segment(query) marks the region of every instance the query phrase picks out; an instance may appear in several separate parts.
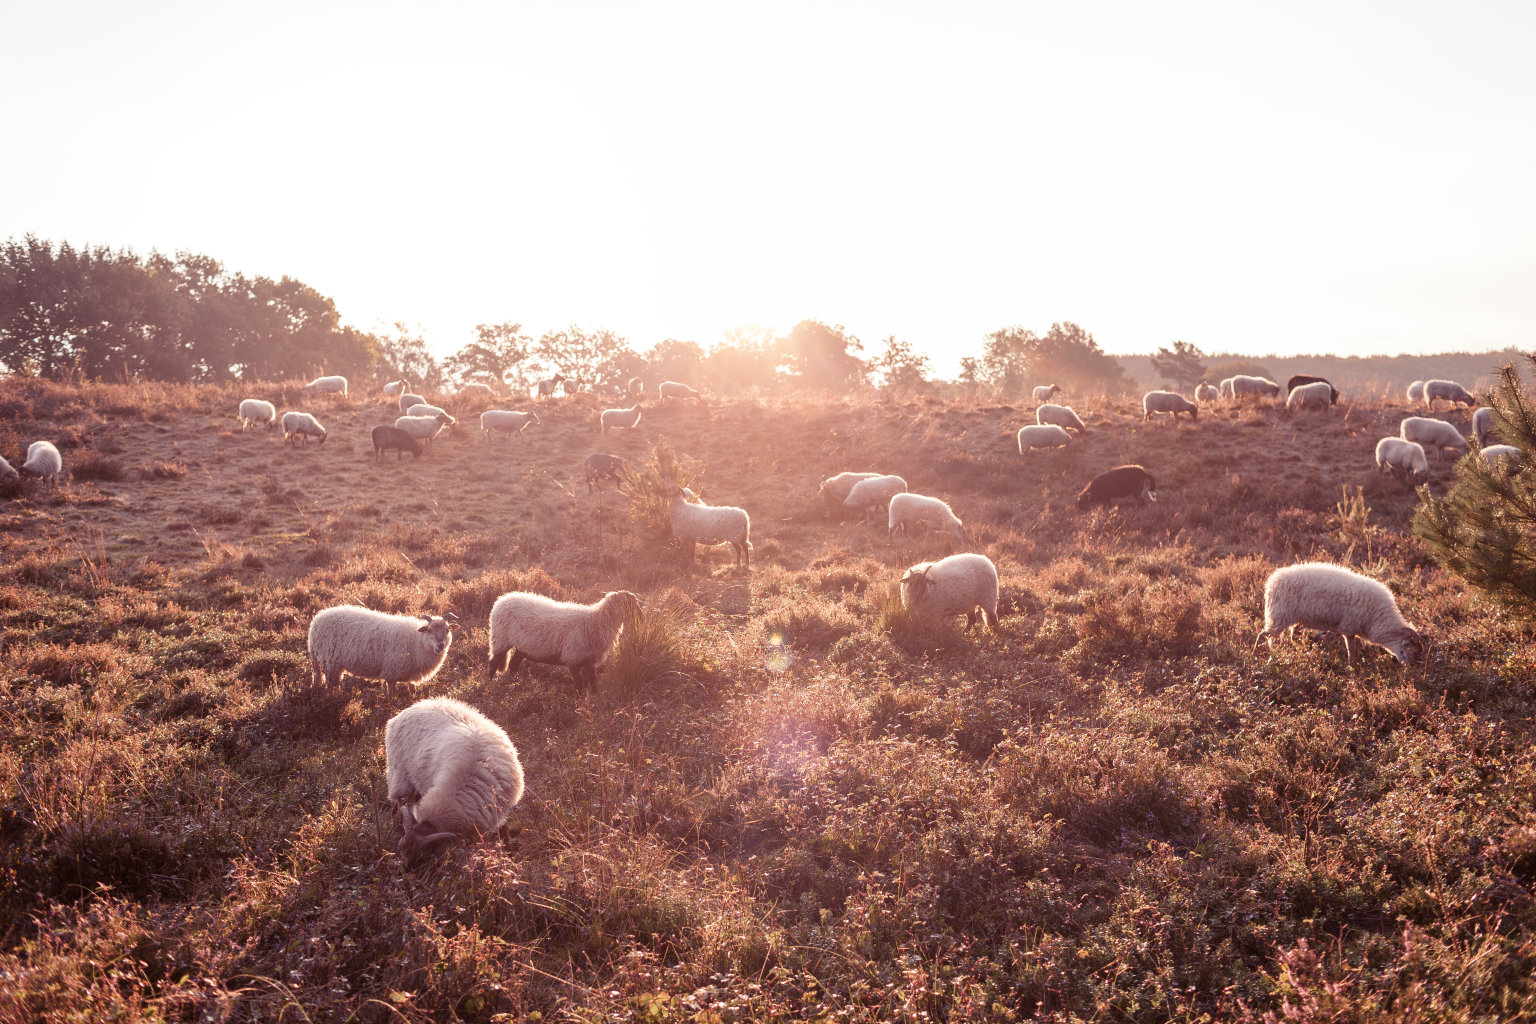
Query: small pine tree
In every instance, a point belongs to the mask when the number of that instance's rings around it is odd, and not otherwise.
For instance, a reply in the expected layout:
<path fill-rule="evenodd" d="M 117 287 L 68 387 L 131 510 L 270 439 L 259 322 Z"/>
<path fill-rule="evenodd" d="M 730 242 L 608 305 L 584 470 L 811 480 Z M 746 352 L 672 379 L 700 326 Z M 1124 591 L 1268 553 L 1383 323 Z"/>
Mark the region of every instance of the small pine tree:
<path fill-rule="evenodd" d="M 1161 347 L 1150 359 L 1154 372 L 1166 379 L 1174 381 L 1180 389 L 1189 389 L 1205 377 L 1206 371 L 1201 351 L 1193 344 L 1183 341 L 1174 341 L 1171 347 Z"/>

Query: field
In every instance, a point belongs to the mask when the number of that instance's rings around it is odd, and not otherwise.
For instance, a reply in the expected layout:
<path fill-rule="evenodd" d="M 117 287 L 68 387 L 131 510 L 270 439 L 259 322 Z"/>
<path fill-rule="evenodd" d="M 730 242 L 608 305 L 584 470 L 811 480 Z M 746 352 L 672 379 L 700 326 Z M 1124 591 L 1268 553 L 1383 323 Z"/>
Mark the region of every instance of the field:
<path fill-rule="evenodd" d="M 373 461 L 367 428 L 393 416 L 363 396 L 310 403 L 331 432 L 327 444 L 285 448 L 278 432 L 239 430 L 235 386 L 61 385 L 0 382 L 0 452 L 10 458 L 39 436 L 57 440 L 73 478 L 0 503 L 0 1020 L 639 1020 L 1476 1021 L 1536 1016 L 1536 657 L 1528 625 L 1482 603 L 1430 561 L 1407 527 L 1418 496 L 1375 473 L 1371 451 L 1407 411 L 1402 400 L 1348 397 L 1329 415 L 1230 406 L 1190 424 L 1143 423 L 1135 400 L 1066 396 L 1091 427 L 1082 444 L 1021 458 L 1011 436 L 1031 409 L 981 401 L 743 398 L 648 411 L 634 434 L 598 439 L 593 397 L 548 400 L 525 437 L 486 443 L 468 422 L 421 459 Z M 401 826 L 384 798 L 383 724 L 415 699 L 440 693 L 465 699 L 505 726 L 522 753 L 529 793 L 503 833 L 409 873 L 394 854 Z M 883 521 L 829 518 L 815 498 L 824 475 L 867 468 L 904 475 L 914 490 L 947 498 L 1002 573 L 1002 619 L 997 632 L 912 620 L 894 587 L 904 567 L 951 551 L 944 536 L 888 543 Z M 1373 646 L 1352 669 L 1336 636 L 1309 635 L 1254 650 L 1268 571 L 1314 557 L 1344 563 L 1387 581 L 1433 646 L 1427 665 L 1409 670 Z M 486 617 L 496 596 L 520 588 L 581 600 L 630 588 L 648 610 L 590 694 L 548 666 L 486 682 Z M 304 636 L 315 611 L 341 602 L 458 615 L 464 624 L 437 679 L 419 689 L 355 682 L 336 692 L 310 685 Z M 716 547 L 688 558 L 611 487 L 589 495 L 580 460 L 597 449 L 648 461 L 661 443 L 683 460 L 704 500 L 750 510 L 756 551 L 750 570 Z M 1161 502 L 1079 513 L 1072 498 L 1094 473 L 1127 461 L 1154 472 Z M 1455 477 L 1450 459 L 1432 467 L 1437 493 Z M 294 384 L 251 392 L 292 404 Z"/>

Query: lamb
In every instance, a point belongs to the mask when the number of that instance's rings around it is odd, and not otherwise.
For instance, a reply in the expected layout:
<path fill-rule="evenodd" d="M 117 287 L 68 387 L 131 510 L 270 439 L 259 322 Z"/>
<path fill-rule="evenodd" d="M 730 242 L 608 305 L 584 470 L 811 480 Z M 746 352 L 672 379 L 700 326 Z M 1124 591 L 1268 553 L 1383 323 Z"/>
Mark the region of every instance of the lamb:
<path fill-rule="evenodd" d="M 300 391 L 301 395 L 324 394 L 338 394 L 344 396 L 348 395 L 348 382 L 346 377 L 338 375 L 319 377 L 303 386 Z"/>
<path fill-rule="evenodd" d="M 1375 457 L 1379 473 L 1395 475 L 1409 486 L 1416 487 L 1428 478 L 1429 468 L 1424 449 L 1420 444 L 1397 437 L 1383 437 L 1378 441 L 1375 451 Z"/>
<path fill-rule="evenodd" d="M 606 435 L 609 428 L 622 428 L 631 429 L 635 427 L 641 419 L 642 409 L 641 404 L 637 402 L 633 407 L 626 409 L 613 408 L 602 411 L 600 415 L 600 435 Z"/>
<path fill-rule="evenodd" d="M 255 424 L 264 424 L 270 429 L 277 423 L 277 411 L 275 405 L 268 401 L 253 399 L 243 399 L 239 405 L 239 417 L 242 423 L 242 432 Z"/>
<path fill-rule="evenodd" d="M 1040 385 L 1033 388 L 1032 396 L 1035 403 L 1043 403 L 1048 402 L 1057 395 L 1060 389 L 1058 385 Z"/>
<path fill-rule="evenodd" d="M 565 379 L 565 375 L 557 373 L 554 377 L 537 381 L 534 390 L 534 397 L 549 397 L 554 395 L 556 387 Z"/>
<path fill-rule="evenodd" d="M 1074 430 L 1081 434 L 1087 432 L 1087 428 L 1074 410 L 1067 406 L 1056 404 L 1042 404 L 1036 408 L 1037 424 L 1053 424 L 1068 430 Z"/>
<path fill-rule="evenodd" d="M 325 608 L 313 617 L 308 634 L 308 647 L 314 686 L 338 687 L 344 674 L 391 684 L 401 683 L 420 684 L 432 679 L 444 663 L 457 622 L 449 617 L 393 614 L 351 604 Z"/>
<path fill-rule="evenodd" d="M 617 482 L 622 479 L 627 467 L 627 462 L 621 457 L 605 453 L 593 452 L 584 459 L 585 478 L 591 494 L 594 488 L 594 482 L 606 479 Z"/>
<path fill-rule="evenodd" d="M 1433 379 L 1424 382 L 1423 395 L 1426 408 L 1432 410 L 1436 399 L 1444 400 L 1454 404 L 1462 404 L 1469 407 L 1476 405 L 1476 398 L 1458 383 L 1447 380 Z"/>
<path fill-rule="evenodd" d="M 1154 414 L 1170 413 L 1175 423 L 1181 413 L 1189 413 L 1192 422 L 1198 422 L 1198 405 L 1175 393 L 1161 390 L 1155 390 L 1146 393 L 1143 398 L 1144 421 L 1151 420 Z"/>
<path fill-rule="evenodd" d="M 899 527 L 905 536 L 910 536 L 912 529 L 921 526 L 925 530 L 930 527 L 950 535 L 962 544 L 969 546 L 972 542 L 969 533 L 947 504 L 940 499 L 911 492 L 902 492 L 891 497 L 888 507 L 888 539 L 893 540 L 896 531 Z"/>
<path fill-rule="evenodd" d="M 1232 393 L 1234 398 L 1240 398 L 1249 395 L 1257 395 L 1274 397 L 1278 396 L 1280 389 L 1278 384 L 1267 378 L 1248 375 L 1237 375 L 1232 378 Z"/>
<path fill-rule="evenodd" d="M 417 405 L 427 404 L 425 398 L 421 395 L 409 392 L 404 392 L 399 396 L 398 403 L 398 410 L 403 415 L 411 408 Z"/>
<path fill-rule="evenodd" d="M 382 393 L 385 398 L 397 398 L 410 390 L 410 385 L 408 381 L 401 379 L 395 381 L 389 382 L 384 385 Z"/>
<path fill-rule="evenodd" d="M 985 555 L 974 553 L 958 553 L 935 562 L 923 562 L 909 568 L 900 580 L 900 595 L 902 606 L 923 617 L 945 617 L 964 613 L 967 618 L 967 630 L 976 624 L 978 613 L 985 624 L 996 630 L 999 587 L 996 566 Z"/>
<path fill-rule="evenodd" d="M 1037 424 L 1023 426 L 1017 431 L 1016 439 L 1020 454 L 1026 454 L 1034 448 L 1054 448 L 1069 445 L 1072 441 L 1072 436 L 1061 426 L 1053 424 Z"/>
<path fill-rule="evenodd" d="M 1325 378 L 1318 376 L 1297 374 L 1289 378 L 1286 384 L 1286 390 L 1287 398 L 1298 387 L 1315 383 L 1329 383 L 1330 398 L 1329 405 L 1337 404 L 1338 392 Z"/>
<path fill-rule="evenodd" d="M 1289 629 L 1293 634 L 1297 626 L 1339 633 L 1343 637 L 1348 662 L 1354 663 L 1353 638 L 1387 648 L 1403 664 L 1414 664 L 1424 655 L 1424 637 L 1401 617 L 1392 593 L 1382 582 L 1330 563 L 1309 562 L 1278 569 L 1271 573 L 1265 585 L 1265 628 L 1257 635 L 1254 646 L 1264 639 L 1272 650 L 1274 637 Z"/>
<path fill-rule="evenodd" d="M 658 394 L 663 404 L 670 398 L 683 399 L 687 398 L 700 399 L 701 395 L 697 390 L 683 383 L 672 381 L 666 381 L 658 384 Z"/>
<path fill-rule="evenodd" d="M 498 596 L 490 612 L 488 682 L 505 670 L 515 674 L 524 661 L 567 666 L 575 682 L 590 689 L 596 686 L 596 666 L 606 659 L 626 624 L 637 620 L 641 611 L 640 599 L 629 591 L 615 591 L 590 605 L 558 601 L 535 593 L 513 592 Z"/>
<path fill-rule="evenodd" d="M 736 507 L 693 504 L 688 501 L 684 488 L 675 487 L 670 500 L 669 522 L 672 535 L 687 546 L 691 560 L 696 543 L 717 544 L 730 542 L 736 555 L 738 565 L 750 566 L 750 558 L 753 547 L 750 541 L 750 519 L 746 510 Z"/>
<path fill-rule="evenodd" d="M 1096 504 L 1109 504 L 1121 497 L 1135 497 L 1138 504 L 1145 505 L 1148 500 L 1157 501 L 1155 480 L 1149 472 L 1139 465 L 1130 464 L 1117 467 L 1096 475 L 1076 497 L 1079 510 L 1086 510 Z"/>
<path fill-rule="evenodd" d="M 541 423 L 536 413 L 530 412 L 499 410 L 487 410 L 480 415 L 480 427 L 488 440 L 494 431 L 501 431 L 506 433 L 522 435 L 528 425 Z"/>
<path fill-rule="evenodd" d="M 422 453 L 422 443 L 405 431 L 387 424 L 381 424 L 373 427 L 371 431 L 371 439 L 376 459 L 382 456 L 383 452 L 391 449 L 397 451 L 397 461 L 403 458 L 403 453 L 408 452 L 418 459 Z"/>
<path fill-rule="evenodd" d="M 818 489 L 818 497 L 825 505 L 838 506 L 845 502 L 851 489 L 861 481 L 879 478 L 881 474 L 870 472 L 843 472 L 822 481 Z M 903 491 L 905 486 L 903 481 Z"/>
<path fill-rule="evenodd" d="M 1418 403 L 1423 401 L 1424 397 L 1424 389 L 1425 381 L 1421 380 L 1415 380 L 1409 384 L 1406 390 L 1406 398 L 1411 403 Z"/>
<path fill-rule="evenodd" d="M 1486 445 L 1493 436 L 1494 412 L 1490 406 L 1484 406 L 1477 409 L 1473 414 L 1471 422 L 1472 430 L 1478 441 L 1479 445 Z"/>
<path fill-rule="evenodd" d="M 384 740 L 389 800 L 401 811 L 404 834 L 396 848 L 408 868 L 437 853 L 448 842 L 458 837 L 487 833 L 501 827 L 524 793 L 524 775 L 517 750 L 501 727 L 466 703 L 440 696 L 420 701 L 393 716 L 386 725 Z"/>
<path fill-rule="evenodd" d="M 1326 412 L 1337 400 L 1337 393 L 1327 381 L 1317 381 L 1299 385 L 1288 393 L 1286 405 L 1292 409 L 1302 409 L 1310 406 L 1321 408 Z"/>
<path fill-rule="evenodd" d="M 1410 416 L 1403 419 L 1400 425 L 1400 436 L 1405 440 L 1417 442 L 1426 448 L 1433 447 L 1437 448 L 1437 460 L 1441 454 L 1440 449 L 1449 448 L 1458 456 L 1466 454 L 1467 448 L 1466 440 L 1452 424 L 1435 418 Z"/>
<path fill-rule="evenodd" d="M 894 495 L 907 491 L 907 483 L 902 477 L 892 475 L 870 477 L 858 481 L 851 486 L 842 504 L 845 508 L 863 510 L 875 505 L 886 506 Z"/>
<path fill-rule="evenodd" d="M 455 421 L 445 414 L 434 416 L 400 416 L 395 421 L 394 426 L 428 445 Z"/>
<path fill-rule="evenodd" d="M 326 441 L 327 431 L 312 414 L 300 411 L 288 411 L 283 413 L 281 420 L 285 444 L 293 444 L 301 437 L 306 445 L 311 436 L 319 437 L 321 445 Z"/>
<path fill-rule="evenodd" d="M 1197 387 L 1195 393 L 1196 401 L 1200 403 L 1208 403 L 1216 401 L 1221 397 L 1220 393 L 1217 387 L 1210 384 L 1206 381 L 1201 381 Z"/>
<path fill-rule="evenodd" d="M 403 415 L 410 416 L 447 416 L 452 424 L 458 422 L 446 410 L 440 407 L 426 403 L 416 403 L 405 410 Z"/>

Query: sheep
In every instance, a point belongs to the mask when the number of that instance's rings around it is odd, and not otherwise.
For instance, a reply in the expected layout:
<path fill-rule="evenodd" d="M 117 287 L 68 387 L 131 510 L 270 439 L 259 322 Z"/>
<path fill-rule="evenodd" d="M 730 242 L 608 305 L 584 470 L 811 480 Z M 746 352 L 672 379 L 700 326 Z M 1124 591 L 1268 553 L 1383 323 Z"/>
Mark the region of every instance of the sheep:
<path fill-rule="evenodd" d="M 411 408 L 416 405 L 426 404 L 426 399 L 421 395 L 409 392 L 405 392 L 400 395 L 397 403 L 399 412 L 403 415 Z"/>
<path fill-rule="evenodd" d="M 472 382 L 464 385 L 458 393 L 458 398 L 462 403 L 478 399 L 496 401 L 500 398 L 490 385 L 479 382 Z"/>
<path fill-rule="evenodd" d="M 1032 392 L 1033 400 L 1036 404 L 1048 402 L 1060 391 L 1059 385 L 1040 385 L 1034 387 Z"/>
<path fill-rule="evenodd" d="M 1480 453 L 1490 465 L 1499 465 L 1499 460 L 1507 458 L 1511 461 L 1505 467 L 1512 472 L 1523 460 L 1524 456 L 1520 449 L 1516 446 L 1504 444 L 1496 444 L 1481 448 Z"/>
<path fill-rule="evenodd" d="M 1329 383 L 1330 405 L 1337 404 L 1338 394 L 1337 389 L 1332 387 L 1331 383 L 1324 378 L 1319 376 L 1298 374 L 1290 377 L 1286 384 L 1286 390 L 1287 398 L 1296 388 L 1306 385 L 1316 383 Z"/>
<path fill-rule="evenodd" d="M 391 684 L 401 683 L 420 684 L 432 679 L 445 661 L 457 622 L 450 617 L 392 614 L 355 605 L 326 607 L 312 618 L 308 634 L 308 648 L 314 686 L 338 687 L 344 674 Z"/>
<path fill-rule="evenodd" d="M 818 497 L 826 506 L 840 506 L 845 502 L 851 489 L 861 481 L 878 478 L 883 474 L 868 472 L 843 472 L 821 481 L 818 490 Z"/>
<path fill-rule="evenodd" d="M 404 833 L 396 849 L 408 868 L 437 853 L 448 842 L 460 836 L 479 835 L 500 828 L 524 793 L 524 774 L 516 748 L 501 727 L 469 705 L 448 697 L 424 699 L 399 712 L 387 722 L 384 741 L 389 799 L 401 813 Z"/>
<path fill-rule="evenodd" d="M 668 398 L 684 399 L 688 398 L 701 399 L 700 393 L 695 389 L 683 383 L 672 381 L 665 381 L 658 384 L 658 395 L 664 405 Z"/>
<path fill-rule="evenodd" d="M 489 618 L 489 641 L 488 682 L 505 670 L 515 674 L 524 661 L 569 667 L 574 681 L 590 689 L 596 686 L 596 666 L 606 659 L 626 624 L 637 620 L 642 608 L 638 597 L 626 590 L 607 593 L 591 605 L 559 601 L 529 592 L 510 592 L 497 597 Z"/>
<path fill-rule="evenodd" d="M 422 453 L 422 443 L 405 431 L 387 424 L 381 424 L 373 427 L 371 431 L 371 439 L 376 459 L 382 457 L 383 452 L 391 449 L 397 451 L 397 461 L 403 458 L 403 453 L 407 452 L 418 458 Z"/>
<path fill-rule="evenodd" d="M 1460 404 L 1470 407 L 1476 404 L 1476 398 L 1458 383 L 1448 380 L 1432 379 L 1424 382 L 1423 395 L 1426 408 L 1432 411 L 1435 399 L 1443 399 L 1453 404 Z"/>
<path fill-rule="evenodd" d="M 51 442 L 44 440 L 32 442 L 28 447 L 23 462 L 17 469 L 18 477 L 33 477 L 54 482 L 62 471 L 62 457 L 56 446 Z"/>
<path fill-rule="evenodd" d="M 318 436 L 322 445 L 327 437 L 327 431 L 312 414 L 300 411 L 287 411 L 282 414 L 281 422 L 285 444 L 293 444 L 301 437 L 306 445 L 310 436 Z"/>
<path fill-rule="evenodd" d="M 397 398 L 401 395 L 409 391 L 411 386 L 408 381 L 402 379 L 386 383 L 383 387 L 382 393 L 385 398 Z"/>
<path fill-rule="evenodd" d="M 605 436 L 609 428 L 622 428 L 631 429 L 638 425 L 642 414 L 642 406 L 638 402 L 630 408 L 626 409 L 615 408 L 603 410 L 600 415 L 600 434 Z"/>
<path fill-rule="evenodd" d="M 874 505 L 887 506 L 893 496 L 907 490 L 907 484 L 903 477 L 891 475 L 869 477 L 855 482 L 849 489 L 842 505 L 847 509 L 865 510 Z"/>
<path fill-rule="evenodd" d="M 1216 401 L 1221 397 L 1220 393 L 1217 387 L 1212 385 L 1206 381 L 1201 381 L 1196 388 L 1195 395 L 1196 401 L 1200 403 L 1208 403 Z"/>
<path fill-rule="evenodd" d="M 1232 393 L 1234 398 L 1240 398 L 1249 395 L 1265 395 L 1276 398 L 1279 394 L 1280 387 L 1277 383 L 1267 378 L 1248 375 L 1237 375 L 1232 378 Z"/>
<path fill-rule="evenodd" d="M 585 478 L 591 494 L 594 488 L 594 483 L 605 479 L 617 482 L 622 479 L 627 467 L 627 462 L 621 457 L 605 453 L 594 452 L 589 454 L 584 461 Z"/>
<path fill-rule="evenodd" d="M 1406 390 L 1406 397 L 1409 402 L 1415 404 L 1423 401 L 1425 380 L 1415 380 L 1409 384 Z"/>
<path fill-rule="evenodd" d="M 403 414 L 407 416 L 447 416 L 453 424 L 457 422 L 444 408 L 426 403 L 420 402 L 406 408 Z"/>
<path fill-rule="evenodd" d="M 1155 390 L 1146 393 L 1143 397 L 1144 422 L 1152 419 L 1153 414 L 1170 413 L 1175 423 L 1181 413 L 1189 413 L 1192 422 L 1198 422 L 1198 406 L 1193 402 L 1176 393 L 1160 390 Z"/>
<path fill-rule="evenodd" d="M 1410 416 L 1403 419 L 1400 425 L 1400 437 L 1406 440 L 1417 442 L 1427 448 L 1434 447 L 1437 451 L 1437 460 L 1441 455 L 1440 449 L 1451 448 L 1458 456 L 1466 454 L 1467 448 L 1466 440 L 1452 424 L 1435 418 Z"/>
<path fill-rule="evenodd" d="M 557 373 L 554 377 L 537 381 L 534 388 L 534 397 L 549 397 L 554 395 L 556 387 L 566 378 L 563 374 Z"/>
<path fill-rule="evenodd" d="M 445 414 L 434 416 L 402 416 L 395 419 L 394 426 L 428 445 L 455 421 Z"/>
<path fill-rule="evenodd" d="M 1301 409 L 1311 406 L 1321 408 L 1326 412 L 1336 400 L 1337 393 L 1327 381 L 1318 381 L 1299 385 L 1289 392 L 1286 403 L 1287 407 L 1293 409 Z"/>
<path fill-rule="evenodd" d="M 1061 426 L 1053 424 L 1035 424 L 1021 427 L 1016 434 L 1017 443 L 1020 454 L 1026 454 L 1034 448 L 1054 448 L 1069 445 L 1072 441 L 1072 436 Z"/>
<path fill-rule="evenodd" d="M 1036 408 L 1037 424 L 1053 424 L 1068 430 L 1074 430 L 1081 434 L 1087 432 L 1087 428 L 1074 410 L 1067 406 L 1056 404 L 1042 404 Z"/>
<path fill-rule="evenodd" d="M 643 380 L 639 377 L 633 377 L 628 380 L 626 388 L 627 395 L 631 397 L 638 397 L 643 395 L 645 390 Z"/>
<path fill-rule="evenodd" d="M 1494 410 L 1488 406 L 1483 406 L 1474 411 L 1471 422 L 1472 430 L 1478 441 L 1479 445 L 1486 445 L 1493 436 Z"/>
<path fill-rule="evenodd" d="M 690 503 L 684 488 L 675 487 L 670 499 L 669 523 L 673 537 L 686 544 L 691 560 L 696 543 L 715 544 L 730 543 L 736 555 L 737 564 L 750 567 L 750 558 L 753 547 L 750 541 L 750 518 L 744 509 L 728 506 L 714 506 Z"/>
<path fill-rule="evenodd" d="M 487 410 L 480 415 L 480 427 L 488 440 L 494 430 L 508 433 L 522 435 L 528 425 L 541 423 L 536 413 L 504 410 Z"/>
<path fill-rule="evenodd" d="M 894 541 L 895 532 L 899 527 L 905 536 L 910 536 L 912 529 L 920 525 L 925 529 L 932 527 L 943 533 L 949 534 L 962 544 L 971 545 L 971 537 L 959 518 L 955 516 L 949 505 L 940 499 L 911 492 L 905 492 L 892 495 L 888 507 L 888 539 Z"/>
<path fill-rule="evenodd" d="M 1218 393 L 1220 398 L 1235 399 L 1235 394 L 1234 382 L 1236 376 L 1222 379 L 1219 383 L 1218 388 Z"/>
<path fill-rule="evenodd" d="M 18 471 L 4 457 L 0 455 L 0 491 L 10 495 L 16 493 L 21 488 L 21 477 Z"/>
<path fill-rule="evenodd" d="M 964 613 L 967 618 L 967 630 L 975 625 L 979 614 L 984 624 L 996 631 L 999 588 L 996 566 L 985 555 L 974 553 L 958 553 L 935 562 L 923 562 L 909 568 L 899 581 L 902 607 L 922 616 L 945 617 Z"/>
<path fill-rule="evenodd" d="M 242 425 L 242 432 L 254 425 L 264 424 L 270 429 L 277 423 L 277 411 L 275 405 L 268 401 L 253 399 L 243 399 L 239 405 L 239 415 Z"/>
<path fill-rule="evenodd" d="M 1149 499 L 1154 502 L 1158 501 L 1155 481 L 1151 474 L 1139 465 L 1130 464 L 1117 467 L 1096 475 L 1076 497 L 1077 505 L 1080 510 L 1087 510 L 1095 504 L 1108 504 L 1121 497 L 1134 497 L 1139 505 L 1145 505 Z"/>
<path fill-rule="evenodd" d="M 1429 468 L 1424 449 L 1421 444 L 1398 437 L 1383 437 L 1378 442 L 1374 453 L 1379 473 L 1386 475 L 1390 474 L 1398 477 L 1407 485 L 1416 487 L 1428 478 Z"/>
<path fill-rule="evenodd" d="M 300 390 L 301 395 L 326 394 L 338 394 L 346 397 L 348 393 L 348 382 L 346 377 L 338 375 L 319 377 L 305 385 Z"/>
<path fill-rule="evenodd" d="M 1264 589 L 1265 627 L 1256 637 L 1254 647 L 1263 639 L 1273 650 L 1273 638 L 1298 626 L 1338 633 L 1343 637 L 1348 662 L 1354 663 L 1353 638 L 1387 648 L 1403 664 L 1414 664 L 1423 656 L 1425 644 L 1422 635 L 1402 618 L 1391 591 L 1381 582 L 1338 565 L 1311 561 L 1278 569 L 1269 575 Z"/>

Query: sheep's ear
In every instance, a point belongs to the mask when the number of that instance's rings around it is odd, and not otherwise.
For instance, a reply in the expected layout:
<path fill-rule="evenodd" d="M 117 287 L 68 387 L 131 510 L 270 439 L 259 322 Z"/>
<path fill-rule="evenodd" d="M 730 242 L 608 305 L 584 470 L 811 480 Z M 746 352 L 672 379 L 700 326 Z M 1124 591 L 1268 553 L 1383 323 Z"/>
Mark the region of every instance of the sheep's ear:
<path fill-rule="evenodd" d="M 423 620 L 423 624 L 418 628 L 418 632 L 428 633 L 432 628 L 432 619 L 428 616 L 420 616 Z"/>

